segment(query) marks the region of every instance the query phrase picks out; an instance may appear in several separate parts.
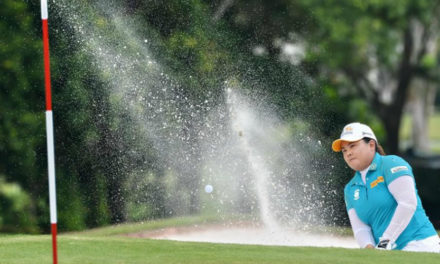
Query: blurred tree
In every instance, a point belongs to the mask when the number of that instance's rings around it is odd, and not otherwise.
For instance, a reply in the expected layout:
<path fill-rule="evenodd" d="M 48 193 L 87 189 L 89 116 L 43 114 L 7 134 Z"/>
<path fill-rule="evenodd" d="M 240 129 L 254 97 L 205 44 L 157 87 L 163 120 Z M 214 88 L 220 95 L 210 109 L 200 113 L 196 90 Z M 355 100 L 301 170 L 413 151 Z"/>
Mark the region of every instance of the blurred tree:
<path fill-rule="evenodd" d="M 46 165 L 45 161 L 44 94 L 42 70 L 42 59 L 40 33 L 35 24 L 36 20 L 30 12 L 26 3 L 9 0 L 0 2 L 0 62 L 0 174 L 5 175 L 6 183 L 3 183 L 3 194 L 0 203 L 9 203 L 5 198 L 21 197 L 23 204 L 14 208 L 15 211 L 1 210 L 0 215 L 11 213 L 36 215 L 40 212 L 45 210 L 47 196 L 41 195 L 47 188 L 47 178 L 44 173 Z M 36 230 L 35 222 L 24 224 L 25 219 L 32 219 L 24 217 L 15 230 L 20 231 L 30 228 Z M 15 216 L 3 216 L 4 219 L 14 217 Z M 15 194 L 8 191 L 16 190 Z M 48 215 L 45 220 L 48 224 Z M 24 199 L 28 199 L 24 204 Z M 3 204 L 2 208 L 7 205 Z"/>
<path fill-rule="evenodd" d="M 309 56 L 317 60 L 321 64 L 320 75 L 324 75 L 331 81 L 337 83 L 348 92 L 354 88 L 356 93 L 368 101 L 371 107 L 381 120 L 387 132 L 386 143 L 390 153 L 399 153 L 399 131 L 403 110 L 411 84 L 415 77 L 426 79 L 438 78 L 424 64 L 427 58 L 433 56 L 428 53 L 431 45 L 437 45 L 439 5 L 438 1 L 405 1 L 396 6 L 394 1 L 328 1 L 321 3 L 314 1 L 303 1 L 312 10 L 311 14 L 318 30 L 316 34 L 309 34 Z"/>
<path fill-rule="evenodd" d="M 18 184 L 14 183 L 6 183 L 2 175 L 0 175 L 0 208 L 1 212 L 0 217 L 0 230 L 8 232 L 28 232 L 33 233 L 38 231 L 35 215 L 32 213 L 31 206 L 31 201 L 29 196 Z"/>
<path fill-rule="evenodd" d="M 309 8 L 300 1 L 288 1 L 284 0 L 266 1 L 259 0 L 241 1 L 207 1 L 211 8 L 212 20 L 219 24 L 223 24 L 237 36 L 235 49 L 241 56 L 236 56 L 239 65 L 238 70 L 252 89 L 259 89 L 267 93 L 285 119 L 293 120 L 297 119 L 312 120 L 319 131 L 326 135 L 336 135 L 336 131 L 348 120 L 348 106 L 343 99 L 336 95 L 338 87 L 333 84 L 324 82 L 324 78 L 316 75 L 318 64 L 305 63 L 307 43 L 305 37 L 309 33 L 315 32 L 316 28 L 312 21 Z"/>
<path fill-rule="evenodd" d="M 131 50 L 133 42 L 118 30 L 111 13 L 102 11 L 112 8 L 130 16 L 130 21 L 137 21 L 141 33 L 151 37 L 151 52 L 175 82 L 167 80 L 167 76 L 157 78 L 155 85 L 173 87 L 183 99 L 175 108 L 194 107 L 194 111 L 183 112 L 181 125 L 168 116 L 164 118 L 180 130 L 182 150 L 168 155 L 176 158 L 175 170 L 166 172 L 180 179 L 176 184 L 181 192 L 188 195 L 183 213 L 197 213 L 199 206 L 197 189 L 200 184 L 200 153 L 198 138 L 204 115 L 220 101 L 226 81 L 237 79 L 245 89 L 252 89 L 275 106 L 286 120 L 311 120 L 313 127 L 306 130 L 329 135 L 337 134 L 342 124 L 354 117 L 372 121 L 371 109 L 377 113 L 387 130 L 389 150 L 395 152 L 398 128 L 407 90 L 414 76 L 437 83 L 437 55 L 429 51 L 430 44 L 436 46 L 436 2 L 406 0 L 397 6 L 391 1 L 352 1 L 280 0 L 266 1 L 260 0 L 238 1 L 231 0 L 97 1 L 82 0 L 77 2 L 57 1 L 57 8 L 51 6 L 51 37 L 57 170 L 60 229 L 69 230 L 168 215 L 163 178 L 169 164 L 161 157 L 148 137 L 135 124 L 134 117 L 122 99 L 111 93 L 113 71 L 101 67 L 88 49 L 87 40 L 96 45 L 107 45 L 116 51 L 126 46 Z M 26 191 L 31 199 L 20 208 L 37 216 L 38 226 L 48 229 L 47 185 L 45 149 L 39 5 L 31 1 L 27 5 L 13 0 L 3 0 L 1 6 L 0 39 L 0 172 L 9 184 L 14 181 L 22 187 L 23 195 L 13 197 L 26 197 Z M 329 167 L 321 161 L 327 153 L 321 153 L 312 158 L 317 161 L 313 171 L 317 176 Z M 121 56 L 107 60 L 121 67 Z M 87 18 L 86 23 L 78 24 L 82 14 Z M 127 204 L 126 197 L 132 197 L 136 203 Z M 128 195 L 127 186 L 136 192 Z M 84 35 L 92 27 L 94 34 Z M 145 70 L 144 65 L 130 64 Z M 95 4 L 106 8 L 95 10 Z"/>
<path fill-rule="evenodd" d="M 279 57 L 287 53 L 294 54 L 304 50 L 302 63 L 304 70 L 325 86 L 336 87 L 341 98 L 354 95 L 365 99 L 381 120 L 386 130 L 386 143 L 391 154 L 398 152 L 399 129 L 403 110 L 411 82 L 415 76 L 426 79 L 437 80 L 437 74 L 430 67 L 426 67 L 426 61 L 432 61 L 436 57 L 429 54 L 430 46 L 437 45 L 438 24 L 437 19 L 439 11 L 438 2 L 426 0 L 418 1 L 414 0 L 402 1 L 397 7 L 394 1 L 296 1 L 277 0 L 273 1 L 252 0 L 244 2 L 238 1 L 212 1 L 217 10 L 222 10 L 223 17 L 248 40 L 243 44 L 250 49 L 257 47 L 267 51 L 270 56 Z"/>
<path fill-rule="evenodd" d="M 406 105 L 408 112 L 410 112 L 412 119 L 412 123 L 411 144 L 409 149 L 412 154 L 425 155 L 429 154 L 431 151 L 431 147 L 429 135 L 429 128 L 428 123 L 430 117 L 434 112 L 434 103 L 437 87 L 437 83 L 429 80 L 419 78 L 415 78 L 413 81 L 409 92 L 408 101 Z"/>

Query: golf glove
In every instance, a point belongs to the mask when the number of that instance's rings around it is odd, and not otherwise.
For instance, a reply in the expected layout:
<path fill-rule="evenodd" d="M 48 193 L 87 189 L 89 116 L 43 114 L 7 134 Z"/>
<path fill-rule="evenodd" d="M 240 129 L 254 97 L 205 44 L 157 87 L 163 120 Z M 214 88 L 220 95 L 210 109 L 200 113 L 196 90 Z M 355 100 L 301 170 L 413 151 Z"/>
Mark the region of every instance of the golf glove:
<path fill-rule="evenodd" d="M 376 249 L 383 250 L 391 250 L 395 248 L 395 244 L 393 243 L 388 239 L 382 239 L 384 240 L 380 240 L 380 241 L 376 247 Z"/>

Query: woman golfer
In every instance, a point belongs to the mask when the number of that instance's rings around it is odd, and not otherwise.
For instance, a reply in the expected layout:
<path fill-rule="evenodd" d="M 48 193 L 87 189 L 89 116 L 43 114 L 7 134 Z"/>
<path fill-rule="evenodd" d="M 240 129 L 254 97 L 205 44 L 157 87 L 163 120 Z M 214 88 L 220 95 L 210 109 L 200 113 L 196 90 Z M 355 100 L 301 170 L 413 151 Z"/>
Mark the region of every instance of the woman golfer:
<path fill-rule="evenodd" d="M 426 215 L 417 192 L 413 172 L 409 164 L 400 157 L 391 155 L 386 156 L 378 142 L 371 128 L 364 124 L 358 123 L 352 123 L 345 126 L 339 139 L 335 140 L 332 145 L 332 149 L 336 152 L 342 151 L 343 157 L 348 166 L 355 171 L 355 175 L 346 186 L 344 192 L 347 211 L 355 238 L 361 248 L 373 248 L 390 250 L 395 249 L 399 250 L 433 252 L 440 253 L 440 240 L 436 231 Z"/>

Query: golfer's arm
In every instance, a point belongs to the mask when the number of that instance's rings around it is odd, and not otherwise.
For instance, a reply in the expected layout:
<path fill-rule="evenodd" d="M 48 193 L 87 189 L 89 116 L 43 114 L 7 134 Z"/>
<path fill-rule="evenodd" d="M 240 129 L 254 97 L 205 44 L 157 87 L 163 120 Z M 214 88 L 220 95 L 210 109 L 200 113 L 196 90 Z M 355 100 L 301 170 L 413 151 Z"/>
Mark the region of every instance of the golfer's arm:
<path fill-rule="evenodd" d="M 380 239 L 389 239 L 394 243 L 400 235 L 405 229 L 407 227 L 413 216 L 417 207 L 417 199 L 415 189 L 414 181 L 412 177 L 406 175 L 398 178 L 393 181 L 388 185 L 388 189 L 395 199 L 397 203 L 396 209 L 390 223 L 385 231 Z"/>
<path fill-rule="evenodd" d="M 356 209 L 351 208 L 348 212 L 348 214 L 351 225 L 354 235 L 355 238 L 358 244 L 361 248 L 365 248 L 374 247 L 375 244 L 371 229 L 371 227 L 366 224 L 361 220 L 359 218 L 355 210 Z"/>

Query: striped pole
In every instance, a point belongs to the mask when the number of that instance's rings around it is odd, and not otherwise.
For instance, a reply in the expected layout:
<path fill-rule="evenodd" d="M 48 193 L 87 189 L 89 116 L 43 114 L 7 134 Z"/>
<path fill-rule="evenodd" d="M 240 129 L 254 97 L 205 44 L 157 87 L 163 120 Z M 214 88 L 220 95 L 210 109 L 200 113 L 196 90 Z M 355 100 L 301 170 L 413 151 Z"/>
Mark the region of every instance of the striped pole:
<path fill-rule="evenodd" d="M 56 239 L 57 233 L 57 219 L 56 198 L 55 175 L 55 162 L 54 143 L 53 122 L 51 90 L 50 62 L 49 47 L 48 24 L 48 15 L 47 0 L 41 0 L 42 32 L 43 30 L 43 45 L 45 80 L 46 111 L 46 126 L 47 144 L 48 166 L 49 190 L 50 214 L 51 226 L 53 257 L 53 263 L 57 264 L 57 243 Z"/>

